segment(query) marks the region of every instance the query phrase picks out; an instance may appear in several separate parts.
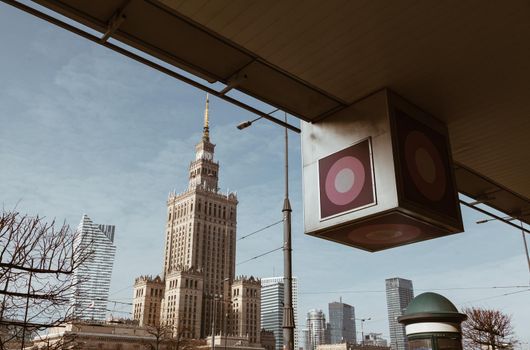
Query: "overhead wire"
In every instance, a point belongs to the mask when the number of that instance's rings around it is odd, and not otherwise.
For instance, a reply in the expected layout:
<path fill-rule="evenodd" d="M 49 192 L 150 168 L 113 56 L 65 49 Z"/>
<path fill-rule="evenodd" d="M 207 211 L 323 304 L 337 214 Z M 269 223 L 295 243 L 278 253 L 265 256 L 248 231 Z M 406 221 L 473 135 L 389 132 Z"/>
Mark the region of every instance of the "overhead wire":
<path fill-rule="evenodd" d="M 466 304 L 473 303 L 477 302 L 491 299 L 498 298 L 515 294 L 527 292 L 530 292 L 530 289 L 524 289 L 526 290 L 521 290 L 513 292 L 506 293 L 498 295 L 487 297 L 479 299 L 472 300 L 464 302 L 461 304 Z"/>
<path fill-rule="evenodd" d="M 280 250 L 284 248 L 283 246 L 277 248 L 261 254 L 253 257 L 251 258 L 238 263 L 235 265 L 240 265 L 246 263 L 264 256 L 272 253 L 276 251 Z"/>
<path fill-rule="evenodd" d="M 479 286 L 473 287 L 455 287 L 441 288 L 419 289 L 414 289 L 417 291 L 439 291 L 462 290 L 469 290 L 492 289 L 512 289 L 529 288 L 529 285 L 514 285 L 512 286 L 491 286 L 477 287 Z M 384 290 L 344 290 L 340 291 L 319 291 L 301 292 L 298 294 L 329 294 L 352 293 L 360 293 L 358 294 L 366 293 L 382 293 L 387 292 Z M 522 292 L 521 290 L 517 292 Z"/>
<path fill-rule="evenodd" d="M 128 286 L 127 286 L 117 291 L 115 291 L 109 294 L 109 296 L 119 293 L 127 289 L 133 288 L 134 286 L 135 285 L 130 285 Z"/>
<path fill-rule="evenodd" d="M 242 240 L 246 238 L 256 234 L 265 230 L 278 224 L 283 222 L 284 220 L 282 219 L 266 226 L 241 237 L 237 239 L 237 241 Z"/>

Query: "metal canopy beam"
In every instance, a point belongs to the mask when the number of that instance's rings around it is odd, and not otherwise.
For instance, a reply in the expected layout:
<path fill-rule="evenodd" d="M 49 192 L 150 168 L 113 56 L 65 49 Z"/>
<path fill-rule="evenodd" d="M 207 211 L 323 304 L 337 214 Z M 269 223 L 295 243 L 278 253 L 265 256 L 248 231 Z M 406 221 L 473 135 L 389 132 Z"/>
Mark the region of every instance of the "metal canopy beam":
<path fill-rule="evenodd" d="M 518 1 L 510 5 L 501 4 L 461 3 L 459 10 L 448 4 L 436 2 L 437 10 L 431 12 L 433 3 L 417 3 L 408 7 L 401 3 L 385 3 L 384 9 L 372 2 L 350 2 L 336 8 L 338 3 L 317 2 L 304 4 L 312 17 L 327 16 L 321 23 L 302 20 L 295 22 L 281 20 L 283 27 L 265 32 L 268 26 L 281 25 L 271 20 L 280 16 L 296 16 L 288 11 L 289 4 L 279 2 L 267 13 L 256 11 L 256 4 L 239 5 L 232 2 L 217 2 L 201 5 L 197 2 L 183 2 L 176 0 L 130 0 L 125 9 L 125 0 L 35 0 L 41 5 L 103 34 L 109 32 L 112 38 L 208 81 L 225 83 L 226 88 L 219 92 L 113 44 L 106 42 L 100 44 L 295 131 L 298 129 L 225 95 L 230 89 L 234 88 L 306 121 L 315 122 L 340 110 L 362 96 L 386 86 L 393 88 L 448 124 L 456 167 L 458 190 L 467 196 L 529 223 L 530 191 L 526 177 L 530 163 L 525 151 L 529 147 L 527 133 L 529 104 L 524 92 L 528 87 L 528 46 L 518 46 L 518 41 L 528 33 L 527 18 L 530 8 L 526 2 Z M 12 0 L 1 0 L 97 42 L 101 39 Z M 326 51 L 315 51 L 315 47 L 325 48 L 330 38 L 339 38 L 332 43 L 341 54 L 326 55 Z M 109 26 L 109 19 L 118 14 L 126 19 Z M 292 28 L 299 36 L 274 36 Z M 238 30 L 243 30 L 248 41 L 236 40 Z M 351 16 L 348 23 L 335 20 L 336 16 Z M 259 19 L 261 24 L 249 28 L 243 25 Z M 503 77 L 513 78 L 509 86 Z M 495 18 L 495 26 L 491 29 L 491 18 Z M 490 74 L 491 64 L 497 74 Z M 499 18 L 499 11 L 507 15 Z M 437 25 L 440 20 L 446 27 Z M 363 11 L 353 11 L 360 6 Z"/>

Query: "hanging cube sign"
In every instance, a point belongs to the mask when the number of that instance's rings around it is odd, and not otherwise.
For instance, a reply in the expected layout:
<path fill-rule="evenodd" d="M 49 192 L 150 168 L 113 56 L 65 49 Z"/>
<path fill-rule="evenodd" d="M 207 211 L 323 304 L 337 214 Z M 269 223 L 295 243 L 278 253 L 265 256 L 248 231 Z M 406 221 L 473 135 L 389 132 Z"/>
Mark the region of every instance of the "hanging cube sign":
<path fill-rule="evenodd" d="M 454 178 L 447 128 L 444 124 L 388 90 L 382 90 L 323 120 L 312 124 L 306 123 L 302 126 L 303 180 L 304 196 L 304 227 L 305 233 L 370 251 L 376 251 L 464 231 L 463 227 Z"/>

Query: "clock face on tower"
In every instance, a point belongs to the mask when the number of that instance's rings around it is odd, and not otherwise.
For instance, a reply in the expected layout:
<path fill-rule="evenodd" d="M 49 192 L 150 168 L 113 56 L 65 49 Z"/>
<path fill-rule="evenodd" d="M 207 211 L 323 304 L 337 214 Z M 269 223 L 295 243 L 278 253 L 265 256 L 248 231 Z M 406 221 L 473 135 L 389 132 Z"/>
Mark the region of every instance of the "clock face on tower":
<path fill-rule="evenodd" d="M 212 158 L 213 158 L 211 153 L 203 150 L 202 150 L 198 152 L 197 153 L 196 159 L 198 160 L 201 159 L 212 160 Z"/>

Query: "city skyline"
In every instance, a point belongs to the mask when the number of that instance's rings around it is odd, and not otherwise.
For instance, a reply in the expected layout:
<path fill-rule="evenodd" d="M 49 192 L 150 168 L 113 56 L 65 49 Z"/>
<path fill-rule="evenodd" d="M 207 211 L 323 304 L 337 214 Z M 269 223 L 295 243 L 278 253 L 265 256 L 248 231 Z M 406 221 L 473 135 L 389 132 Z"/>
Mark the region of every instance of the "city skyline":
<path fill-rule="evenodd" d="M 189 153 L 202 131 L 198 126 L 205 94 L 164 76 L 19 12 L 0 3 L 2 38 L 6 48 L 1 73 L 3 78 L 1 112 L 3 128 L 0 132 L 1 160 L 6 169 L 1 175 L 2 205 L 76 224 L 80 212 L 89 212 L 100 221 L 114 222 L 125 234 L 116 236 L 118 250 L 111 288 L 111 300 L 131 301 L 132 280 L 139 274 L 162 273 L 152 268 L 163 264 L 160 254 L 166 217 L 165 209 L 159 205 L 167 199 L 168 189 L 187 177 L 184 167 L 188 164 Z M 496 221 L 479 227 L 473 224 L 484 215 L 463 208 L 466 233 L 372 254 L 305 236 L 301 227 L 302 214 L 300 182 L 299 138 L 290 135 L 291 180 L 293 215 L 293 271 L 300 279 L 300 310 L 325 309 L 327 301 L 347 296 L 359 316 L 372 318 L 365 326 L 365 333 L 374 330 L 388 338 L 384 278 L 401 275 L 414 280 L 416 291 L 440 291 L 459 307 L 475 305 L 499 309 L 513 316 L 516 332 L 524 341 L 529 342 L 530 311 L 524 307 L 528 293 L 503 295 L 523 290 L 491 288 L 529 284 L 520 233 Z M 222 148 L 217 157 L 224 164 L 233 164 L 223 175 L 224 187 L 237 189 L 240 206 L 238 232 L 243 236 L 281 219 L 282 189 L 282 129 L 261 120 L 245 131 L 235 130 L 235 125 L 254 116 L 212 98 L 211 103 L 220 121 L 211 129 Z M 281 245 L 281 227 L 277 226 L 238 242 L 236 262 L 242 273 L 269 276 L 283 267 L 280 251 L 246 263 L 242 262 Z M 273 110 L 267 105 L 239 96 L 264 110 Z M 127 311 L 118 306 L 114 311 L 123 317 Z M 352 266 L 344 275 L 343 266 Z"/>

